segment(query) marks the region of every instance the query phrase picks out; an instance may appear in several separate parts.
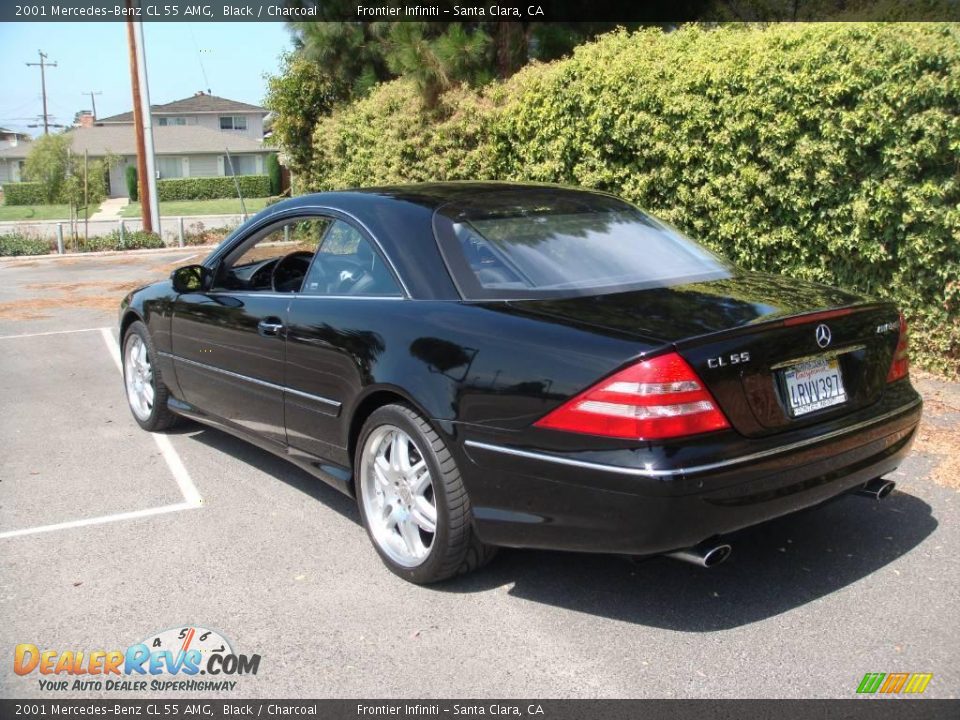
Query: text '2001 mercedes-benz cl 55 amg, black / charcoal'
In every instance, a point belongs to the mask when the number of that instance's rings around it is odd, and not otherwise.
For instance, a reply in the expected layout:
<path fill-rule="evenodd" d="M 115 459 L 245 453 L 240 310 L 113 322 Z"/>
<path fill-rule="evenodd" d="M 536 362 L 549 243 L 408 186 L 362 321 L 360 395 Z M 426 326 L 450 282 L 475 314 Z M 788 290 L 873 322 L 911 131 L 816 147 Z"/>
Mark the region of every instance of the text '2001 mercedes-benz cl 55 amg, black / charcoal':
<path fill-rule="evenodd" d="M 641 555 L 667 554 L 709 567 L 728 556 L 727 533 L 854 492 L 882 498 L 894 485 L 882 479 L 907 455 L 919 422 L 922 402 L 908 380 L 907 327 L 896 306 L 798 279 L 741 271 L 651 216 L 609 194 L 550 186 L 497 183 L 444 183 L 313 194 L 276 203 L 247 221 L 198 264 L 176 269 L 170 279 L 131 292 L 121 303 L 120 326 L 125 387 L 134 417 L 145 430 L 160 431 L 184 417 L 213 425 L 272 451 L 357 499 L 362 523 L 387 567 L 417 584 L 442 580 L 485 564 L 498 546 Z"/>

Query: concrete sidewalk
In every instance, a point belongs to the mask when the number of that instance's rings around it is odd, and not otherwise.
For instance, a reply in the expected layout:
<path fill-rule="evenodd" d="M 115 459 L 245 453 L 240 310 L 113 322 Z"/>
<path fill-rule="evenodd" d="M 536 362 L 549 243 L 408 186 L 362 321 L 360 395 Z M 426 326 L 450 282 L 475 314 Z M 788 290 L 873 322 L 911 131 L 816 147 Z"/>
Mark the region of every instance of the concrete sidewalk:
<path fill-rule="evenodd" d="M 98 221 L 115 220 L 119 218 L 122 211 L 129 203 L 129 198 L 123 197 L 107 198 L 101 205 L 99 210 L 90 216 L 89 221 Z"/>

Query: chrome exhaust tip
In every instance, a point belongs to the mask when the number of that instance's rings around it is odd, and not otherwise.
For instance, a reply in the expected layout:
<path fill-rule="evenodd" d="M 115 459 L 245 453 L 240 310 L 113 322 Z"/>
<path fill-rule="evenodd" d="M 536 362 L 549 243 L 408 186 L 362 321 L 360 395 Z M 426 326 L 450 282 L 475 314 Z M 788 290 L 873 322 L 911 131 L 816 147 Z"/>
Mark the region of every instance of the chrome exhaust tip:
<path fill-rule="evenodd" d="M 856 490 L 856 494 L 881 500 L 889 496 L 896 487 L 896 483 L 882 478 L 877 478 L 864 484 L 863 486 Z"/>
<path fill-rule="evenodd" d="M 665 554 L 668 557 L 690 563 L 705 568 L 715 567 L 728 559 L 732 552 L 732 548 L 729 544 L 721 543 L 705 542 L 693 547 Z"/>

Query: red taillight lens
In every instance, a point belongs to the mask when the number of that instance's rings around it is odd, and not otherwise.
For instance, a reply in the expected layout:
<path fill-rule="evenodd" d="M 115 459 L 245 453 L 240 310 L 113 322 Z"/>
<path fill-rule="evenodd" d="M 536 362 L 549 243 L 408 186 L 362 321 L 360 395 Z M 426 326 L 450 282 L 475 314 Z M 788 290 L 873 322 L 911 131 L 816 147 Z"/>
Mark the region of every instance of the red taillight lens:
<path fill-rule="evenodd" d="M 907 376 L 909 363 L 908 356 L 909 345 L 908 340 L 908 330 L 906 321 L 902 313 L 900 313 L 899 320 L 899 337 L 898 342 L 887 378 L 888 383 L 901 379 Z"/>
<path fill-rule="evenodd" d="M 729 423 L 700 379 L 684 359 L 675 352 L 638 363 L 609 377 L 570 400 L 535 423 L 537 427 L 595 435 L 642 440 L 672 438 L 697 434 L 728 428 Z"/>

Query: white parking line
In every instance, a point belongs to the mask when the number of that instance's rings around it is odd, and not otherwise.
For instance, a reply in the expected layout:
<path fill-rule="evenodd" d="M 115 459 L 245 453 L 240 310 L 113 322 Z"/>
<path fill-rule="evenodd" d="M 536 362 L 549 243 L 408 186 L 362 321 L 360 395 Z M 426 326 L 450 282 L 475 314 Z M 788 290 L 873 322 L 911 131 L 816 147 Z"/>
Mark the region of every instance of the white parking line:
<path fill-rule="evenodd" d="M 199 506 L 186 503 L 180 503 L 141 510 L 84 519 L 18 530 L 8 531 L 0 533 L 0 539 L 43 533 L 67 529 L 141 518 L 150 516 L 193 509 Z"/>
<path fill-rule="evenodd" d="M 167 436 L 156 433 L 151 433 L 180 489 L 186 504 L 192 507 L 202 506 L 203 501 L 201 496 L 175 449 Z M 108 350 L 118 370 L 122 373 L 122 365 L 120 348 L 110 328 L 101 328 L 101 334 L 107 346 Z"/>
<path fill-rule="evenodd" d="M 178 454 L 167 436 L 151 433 L 160 451 L 184 498 L 184 502 L 140 510 L 120 513 L 23 529 L 0 532 L 0 539 L 10 538 L 141 518 L 199 508 L 203 505 L 203 500 Z M 122 365 L 119 346 L 109 327 L 62 331 L 0 337 L 1 339 L 93 331 L 99 330 L 107 346 L 108 351 L 118 369 L 122 372 Z"/>
<path fill-rule="evenodd" d="M 43 332 L 22 334 L 12 335 L 0 336 L 0 340 L 11 339 L 36 337 L 63 334 L 67 334 L 87 332 L 101 331 L 106 328 L 92 328 L 65 330 Z"/>

